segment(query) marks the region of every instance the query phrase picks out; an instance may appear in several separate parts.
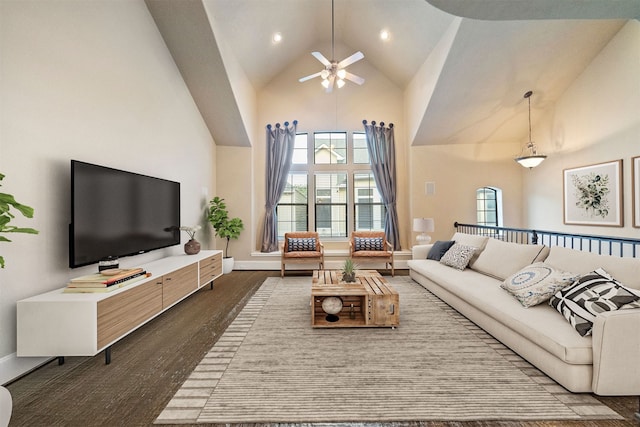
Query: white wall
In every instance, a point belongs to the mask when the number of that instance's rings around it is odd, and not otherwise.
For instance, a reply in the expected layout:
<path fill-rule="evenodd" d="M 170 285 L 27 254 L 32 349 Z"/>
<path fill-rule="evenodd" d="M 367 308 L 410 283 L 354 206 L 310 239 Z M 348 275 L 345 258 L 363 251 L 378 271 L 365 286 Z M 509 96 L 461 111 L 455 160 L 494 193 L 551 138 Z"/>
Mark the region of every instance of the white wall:
<path fill-rule="evenodd" d="M 631 168 L 631 157 L 640 155 L 640 21 L 631 19 L 617 34 L 567 90 L 555 106 L 533 130 L 534 139 L 541 151 L 548 155 L 547 160 L 540 166 L 530 171 L 523 169 L 523 202 L 527 227 L 555 231 L 640 238 L 640 229 L 632 227 Z M 623 179 L 624 227 L 580 226 L 563 224 L 563 169 L 611 161 L 623 159 Z"/>
<path fill-rule="evenodd" d="M 69 278 L 94 271 L 95 265 L 73 270 L 68 268 L 68 246 L 67 227 L 70 220 L 69 159 L 76 159 L 181 182 L 181 215 L 184 226 L 202 222 L 205 195 L 215 191 L 215 145 L 147 9 L 142 0 L 89 2 L 77 0 L 35 1 L 1 0 L 0 6 L 0 171 L 6 175 L 1 191 L 14 194 L 18 200 L 35 208 L 35 219 L 16 218 L 15 224 L 37 228 L 40 235 L 14 235 L 11 243 L 0 243 L 0 250 L 8 264 L 0 273 L 0 384 L 37 364 L 38 359 L 15 358 L 16 342 L 15 301 L 64 286 Z M 122 265 L 129 266 L 183 251 L 180 246 L 120 260 Z"/>

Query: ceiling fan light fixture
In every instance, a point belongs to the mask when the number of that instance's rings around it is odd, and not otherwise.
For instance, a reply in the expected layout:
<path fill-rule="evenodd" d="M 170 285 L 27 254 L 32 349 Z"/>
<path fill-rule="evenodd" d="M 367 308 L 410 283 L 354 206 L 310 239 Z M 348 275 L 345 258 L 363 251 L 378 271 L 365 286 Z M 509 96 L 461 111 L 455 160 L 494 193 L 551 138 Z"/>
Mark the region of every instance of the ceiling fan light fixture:
<path fill-rule="evenodd" d="M 322 86 L 326 89 L 328 89 L 330 81 L 326 78 L 325 77 L 321 83 Z"/>
<path fill-rule="evenodd" d="M 345 81 L 341 78 L 337 80 L 337 84 L 336 82 L 338 88 L 342 88 L 345 84 Z"/>
<path fill-rule="evenodd" d="M 520 156 L 513 159 L 522 166 L 531 169 L 538 166 L 545 160 L 547 156 L 542 154 L 538 154 L 536 144 L 532 141 L 531 134 L 531 102 L 530 98 L 533 92 L 529 91 L 524 94 L 524 98 L 528 100 L 528 106 L 529 116 L 528 120 L 529 124 L 529 140 L 522 152 Z"/>
<path fill-rule="evenodd" d="M 337 71 L 337 77 L 342 80 L 346 77 L 346 70 L 342 69 L 341 69 Z M 343 83 L 344 85 L 344 82 Z"/>
<path fill-rule="evenodd" d="M 329 77 L 330 73 L 327 69 L 325 69 L 320 72 L 321 79 L 325 80 Z"/>

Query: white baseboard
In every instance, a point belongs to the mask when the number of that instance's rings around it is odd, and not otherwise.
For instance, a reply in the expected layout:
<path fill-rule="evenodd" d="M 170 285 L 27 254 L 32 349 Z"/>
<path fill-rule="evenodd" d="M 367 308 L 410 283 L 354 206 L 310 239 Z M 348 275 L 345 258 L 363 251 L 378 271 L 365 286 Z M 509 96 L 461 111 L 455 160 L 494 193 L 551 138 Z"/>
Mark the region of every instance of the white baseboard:
<path fill-rule="evenodd" d="M 5 384 L 27 373 L 52 359 L 51 357 L 17 357 L 15 352 L 0 359 L 0 384 Z"/>

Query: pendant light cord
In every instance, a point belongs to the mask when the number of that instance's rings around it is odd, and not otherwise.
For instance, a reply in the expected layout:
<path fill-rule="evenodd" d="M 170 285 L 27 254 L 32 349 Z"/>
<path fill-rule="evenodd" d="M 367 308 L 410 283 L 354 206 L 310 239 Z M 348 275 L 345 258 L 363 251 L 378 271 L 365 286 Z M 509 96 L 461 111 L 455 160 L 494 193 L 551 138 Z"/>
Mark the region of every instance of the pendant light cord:
<path fill-rule="evenodd" d="M 332 27 L 332 56 L 331 60 L 332 62 L 335 58 L 334 49 L 334 0 L 332 0 L 332 21 L 331 19 Z"/>

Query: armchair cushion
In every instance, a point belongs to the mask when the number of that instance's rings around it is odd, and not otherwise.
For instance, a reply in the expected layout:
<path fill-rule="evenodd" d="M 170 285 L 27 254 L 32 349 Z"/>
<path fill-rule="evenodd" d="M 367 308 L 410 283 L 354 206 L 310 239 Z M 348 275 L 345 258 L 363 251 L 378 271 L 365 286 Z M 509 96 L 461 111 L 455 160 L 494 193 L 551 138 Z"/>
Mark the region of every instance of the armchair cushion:
<path fill-rule="evenodd" d="M 288 252 L 309 251 L 316 251 L 316 238 L 288 238 L 287 247 Z"/>
<path fill-rule="evenodd" d="M 353 249 L 356 251 L 380 251 L 384 250 L 384 239 L 381 237 L 354 237 L 355 248 Z"/>

